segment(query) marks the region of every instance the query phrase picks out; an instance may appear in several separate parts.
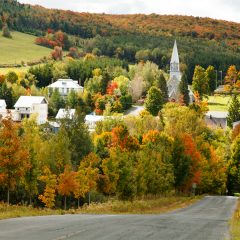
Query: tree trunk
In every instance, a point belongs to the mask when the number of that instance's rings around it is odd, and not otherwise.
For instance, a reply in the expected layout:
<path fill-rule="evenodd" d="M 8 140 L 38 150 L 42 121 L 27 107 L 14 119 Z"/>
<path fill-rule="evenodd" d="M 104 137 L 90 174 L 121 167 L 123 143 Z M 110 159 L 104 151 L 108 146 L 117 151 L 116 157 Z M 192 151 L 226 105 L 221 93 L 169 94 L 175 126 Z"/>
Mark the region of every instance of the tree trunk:
<path fill-rule="evenodd" d="M 8 186 L 7 193 L 7 202 L 9 206 L 10 200 L 10 191 Z"/>
<path fill-rule="evenodd" d="M 68 197 L 64 196 L 64 210 L 66 210 L 66 202 L 67 198 Z"/>
<path fill-rule="evenodd" d="M 80 199 L 78 197 L 78 210 L 80 206 Z"/>
<path fill-rule="evenodd" d="M 90 191 L 88 194 L 88 205 L 90 205 L 91 201 Z"/>
<path fill-rule="evenodd" d="M 31 193 L 29 199 L 29 204 L 32 205 L 32 198 Z"/>

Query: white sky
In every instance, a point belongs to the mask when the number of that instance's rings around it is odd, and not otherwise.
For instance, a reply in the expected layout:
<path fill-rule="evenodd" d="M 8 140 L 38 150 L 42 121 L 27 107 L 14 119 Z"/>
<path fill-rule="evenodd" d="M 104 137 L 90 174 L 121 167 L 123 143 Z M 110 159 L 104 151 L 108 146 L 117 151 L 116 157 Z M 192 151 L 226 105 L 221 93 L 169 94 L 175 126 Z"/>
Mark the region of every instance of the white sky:
<path fill-rule="evenodd" d="M 25 3 L 36 4 L 44 6 L 49 8 L 53 8 L 66 9 L 80 12 L 107 13 L 111 13 L 118 14 L 123 13 L 127 14 L 140 13 L 144 13 L 173 14 L 188 15 L 214 18 L 238 22 L 240 23 L 240 0 L 19 0 L 19 2 Z"/>

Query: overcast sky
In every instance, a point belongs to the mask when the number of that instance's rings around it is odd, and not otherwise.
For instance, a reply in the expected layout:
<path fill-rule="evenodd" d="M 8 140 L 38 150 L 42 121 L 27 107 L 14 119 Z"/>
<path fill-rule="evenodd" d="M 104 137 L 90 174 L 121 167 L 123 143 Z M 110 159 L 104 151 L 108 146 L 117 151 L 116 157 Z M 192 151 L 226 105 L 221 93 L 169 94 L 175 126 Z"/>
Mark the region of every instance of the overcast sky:
<path fill-rule="evenodd" d="M 143 13 L 150 14 L 148 13 L 170 14 L 191 15 L 195 16 L 208 17 L 238 22 L 240 23 L 240 0 L 18 0 L 23 3 L 38 4 L 50 8 L 55 8 L 72 10 L 80 12 L 109 13 L 123 13 L 127 14 L 138 13 Z"/>

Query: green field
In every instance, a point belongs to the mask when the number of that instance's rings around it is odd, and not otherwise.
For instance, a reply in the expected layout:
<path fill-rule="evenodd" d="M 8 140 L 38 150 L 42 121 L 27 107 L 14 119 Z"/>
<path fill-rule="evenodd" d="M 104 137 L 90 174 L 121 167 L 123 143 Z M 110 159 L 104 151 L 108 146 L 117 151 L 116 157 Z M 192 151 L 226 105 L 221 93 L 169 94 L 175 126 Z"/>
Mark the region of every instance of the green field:
<path fill-rule="evenodd" d="M 231 97 L 229 96 L 209 96 L 208 99 L 204 99 L 208 102 L 209 111 L 228 111 L 228 107 L 231 101 Z"/>
<path fill-rule="evenodd" d="M 51 49 L 45 47 L 39 46 L 34 43 L 36 37 L 34 36 L 18 32 L 11 32 L 13 39 L 4 38 L 1 34 L 0 37 L 0 64 L 21 64 L 21 61 L 27 62 L 30 61 L 38 60 L 45 56 L 47 57 L 50 55 Z"/>

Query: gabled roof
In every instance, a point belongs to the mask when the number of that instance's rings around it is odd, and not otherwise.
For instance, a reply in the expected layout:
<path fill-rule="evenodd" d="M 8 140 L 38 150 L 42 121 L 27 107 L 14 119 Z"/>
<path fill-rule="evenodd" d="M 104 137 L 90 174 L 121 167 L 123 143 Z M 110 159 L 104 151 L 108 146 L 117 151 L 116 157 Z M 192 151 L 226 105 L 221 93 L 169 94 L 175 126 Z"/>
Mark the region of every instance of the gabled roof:
<path fill-rule="evenodd" d="M 71 79 L 58 79 L 57 81 L 49 85 L 48 88 L 61 88 L 76 89 L 83 89 L 83 87 L 78 84 L 77 81 L 75 81 Z"/>
<path fill-rule="evenodd" d="M 177 43 L 175 39 L 174 46 L 171 59 L 171 63 L 175 63 L 173 62 L 178 63 L 179 63 L 179 58 L 177 44 Z"/>
<path fill-rule="evenodd" d="M 5 108 L 7 105 L 6 106 L 6 101 L 4 99 L 0 99 L 0 106 L 1 108 Z"/>
<path fill-rule="evenodd" d="M 44 96 L 21 96 L 18 100 L 14 106 L 16 108 L 22 108 L 20 107 L 28 108 L 32 107 L 35 104 L 46 104 L 48 103 Z"/>
<path fill-rule="evenodd" d="M 67 118 L 72 119 L 75 114 L 76 110 L 74 109 L 59 109 L 59 110 L 56 116 L 56 119 L 62 119 Z"/>

